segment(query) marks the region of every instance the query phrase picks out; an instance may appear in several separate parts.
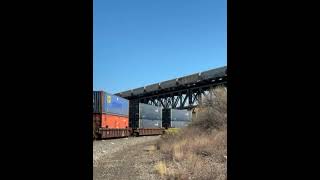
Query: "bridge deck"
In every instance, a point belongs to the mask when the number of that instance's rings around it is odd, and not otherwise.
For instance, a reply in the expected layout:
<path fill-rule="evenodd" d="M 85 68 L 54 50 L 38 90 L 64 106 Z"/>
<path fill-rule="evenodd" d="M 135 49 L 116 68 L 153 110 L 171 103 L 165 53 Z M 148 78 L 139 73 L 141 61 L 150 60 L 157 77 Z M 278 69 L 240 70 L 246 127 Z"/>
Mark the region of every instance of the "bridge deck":
<path fill-rule="evenodd" d="M 158 94 L 160 94 L 164 92 L 174 91 L 183 89 L 187 89 L 193 87 L 201 86 L 205 84 L 210 84 L 221 83 L 221 81 L 226 81 L 227 71 L 227 66 L 223 66 L 225 67 L 222 67 L 194 74 L 178 78 L 162 82 L 153 84 L 147 86 L 134 89 L 118 93 L 116 95 L 120 96 L 127 99 L 132 99 L 136 97 L 148 96 Z"/>

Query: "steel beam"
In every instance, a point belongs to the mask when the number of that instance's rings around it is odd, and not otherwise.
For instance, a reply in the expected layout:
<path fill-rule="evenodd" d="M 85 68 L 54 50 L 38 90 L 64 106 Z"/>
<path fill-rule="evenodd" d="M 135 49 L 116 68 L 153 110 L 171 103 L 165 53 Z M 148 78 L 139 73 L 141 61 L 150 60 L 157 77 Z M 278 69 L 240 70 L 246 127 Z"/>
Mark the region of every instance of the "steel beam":
<path fill-rule="evenodd" d="M 166 93 L 147 97 L 143 97 L 136 99 L 137 101 L 141 103 L 145 103 L 157 106 L 161 106 L 164 108 L 185 109 L 189 109 L 195 107 L 201 103 L 202 97 L 203 96 L 207 98 L 212 98 L 212 96 L 214 96 L 210 90 L 210 89 L 215 86 L 209 85 L 205 86 L 195 87 L 185 90 L 177 91 L 170 93 Z"/>

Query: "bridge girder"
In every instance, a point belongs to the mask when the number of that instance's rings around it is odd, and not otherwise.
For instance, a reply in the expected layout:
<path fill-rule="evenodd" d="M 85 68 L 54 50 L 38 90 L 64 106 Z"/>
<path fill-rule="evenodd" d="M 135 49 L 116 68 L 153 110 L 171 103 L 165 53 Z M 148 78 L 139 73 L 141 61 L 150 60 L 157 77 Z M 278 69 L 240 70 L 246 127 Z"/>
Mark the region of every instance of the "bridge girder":
<path fill-rule="evenodd" d="M 186 109 L 191 109 L 201 103 L 202 98 L 206 96 L 211 96 L 210 89 L 216 86 L 222 85 L 227 87 L 227 66 L 219 68 L 210 70 L 174 79 L 134 89 L 123 92 L 116 94 L 117 95 L 130 100 L 133 105 L 140 103 L 150 104 L 157 106 L 162 106 L 163 108 Z"/>
<path fill-rule="evenodd" d="M 164 108 L 183 109 L 191 109 L 199 105 L 200 104 L 203 97 L 211 96 L 212 95 L 210 89 L 211 89 L 216 86 L 222 85 L 226 88 L 226 82 L 222 82 L 224 83 L 216 84 L 212 84 L 203 86 L 195 87 L 188 89 L 181 90 L 172 92 L 162 93 L 156 95 L 141 97 L 135 98 L 130 100 L 132 100 L 141 103 L 149 104 L 152 105 L 156 106 L 160 106 Z"/>

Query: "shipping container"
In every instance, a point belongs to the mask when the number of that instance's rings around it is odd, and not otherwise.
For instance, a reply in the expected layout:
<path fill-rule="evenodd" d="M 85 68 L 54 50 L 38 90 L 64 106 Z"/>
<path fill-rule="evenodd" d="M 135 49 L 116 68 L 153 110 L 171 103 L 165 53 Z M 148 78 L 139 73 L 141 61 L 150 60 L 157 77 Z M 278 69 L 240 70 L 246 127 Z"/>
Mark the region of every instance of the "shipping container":
<path fill-rule="evenodd" d="M 129 116 L 129 102 L 128 100 L 115 95 L 113 95 L 109 93 L 101 91 L 94 91 L 93 94 L 93 113 L 104 113 L 120 115 L 125 116 Z"/>
<path fill-rule="evenodd" d="M 107 95 L 105 95 L 107 100 L 106 101 L 106 112 L 112 114 L 116 114 L 120 115 L 129 116 L 129 101 L 126 99 L 122 98 L 118 96 L 107 93 L 104 93 Z"/>
<path fill-rule="evenodd" d="M 162 128 L 162 121 L 160 120 L 156 120 L 144 119 L 140 119 L 139 121 L 140 125 L 139 123 L 139 128 Z"/>
<path fill-rule="evenodd" d="M 184 127 L 192 121 L 192 112 L 187 110 L 171 109 L 163 109 L 163 124 L 162 126 L 166 128 L 173 127 L 179 128 Z"/>
<path fill-rule="evenodd" d="M 103 114 L 95 114 L 94 112 L 93 117 L 93 119 L 96 125 L 96 127 L 103 128 L 113 128 L 117 129 L 124 128 L 128 128 L 129 126 L 129 118 L 125 116 L 114 115 L 102 113 Z"/>
<path fill-rule="evenodd" d="M 175 109 L 171 109 L 171 120 L 174 121 L 191 121 L 192 116 L 192 112 L 187 110 L 181 110 Z"/>
<path fill-rule="evenodd" d="M 103 91 L 93 91 L 93 113 L 105 113 L 103 109 L 104 109 L 103 106 Z"/>
<path fill-rule="evenodd" d="M 129 127 L 129 120 L 127 116 L 122 116 L 109 114 L 103 113 L 93 113 L 93 133 L 94 139 L 102 139 L 109 138 L 122 137 L 126 137 L 130 135 L 132 130 Z"/>
<path fill-rule="evenodd" d="M 161 128 L 162 126 L 162 107 L 159 107 L 147 104 L 139 103 L 139 101 L 137 100 L 131 100 L 130 103 L 130 118 L 129 116 L 130 123 L 129 127 L 132 128 Z"/>
<path fill-rule="evenodd" d="M 102 119 L 102 127 L 109 128 L 128 128 L 129 126 L 129 121 L 128 117 L 121 116 L 117 115 L 105 114 L 103 114 Z"/>
<path fill-rule="evenodd" d="M 162 120 L 162 107 L 155 106 L 147 104 L 139 103 L 139 119 L 156 120 Z"/>
<path fill-rule="evenodd" d="M 187 127 L 190 123 L 192 121 L 171 121 L 171 123 L 170 127 L 173 128 L 182 128 Z"/>

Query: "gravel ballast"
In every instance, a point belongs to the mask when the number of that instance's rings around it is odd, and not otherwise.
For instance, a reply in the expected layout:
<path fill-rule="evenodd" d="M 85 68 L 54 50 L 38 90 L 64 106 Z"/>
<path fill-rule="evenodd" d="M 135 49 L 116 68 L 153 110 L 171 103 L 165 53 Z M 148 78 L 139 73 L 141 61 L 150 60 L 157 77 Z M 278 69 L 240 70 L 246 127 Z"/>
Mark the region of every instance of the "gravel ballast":
<path fill-rule="evenodd" d="M 154 171 L 154 164 L 160 157 L 157 151 L 154 151 L 152 147 L 156 143 L 160 136 L 142 136 L 140 137 L 133 137 L 117 139 L 94 141 L 93 144 L 93 179 L 96 180 L 119 179 L 130 180 L 128 179 L 149 180 L 155 180 L 160 179 Z"/>

